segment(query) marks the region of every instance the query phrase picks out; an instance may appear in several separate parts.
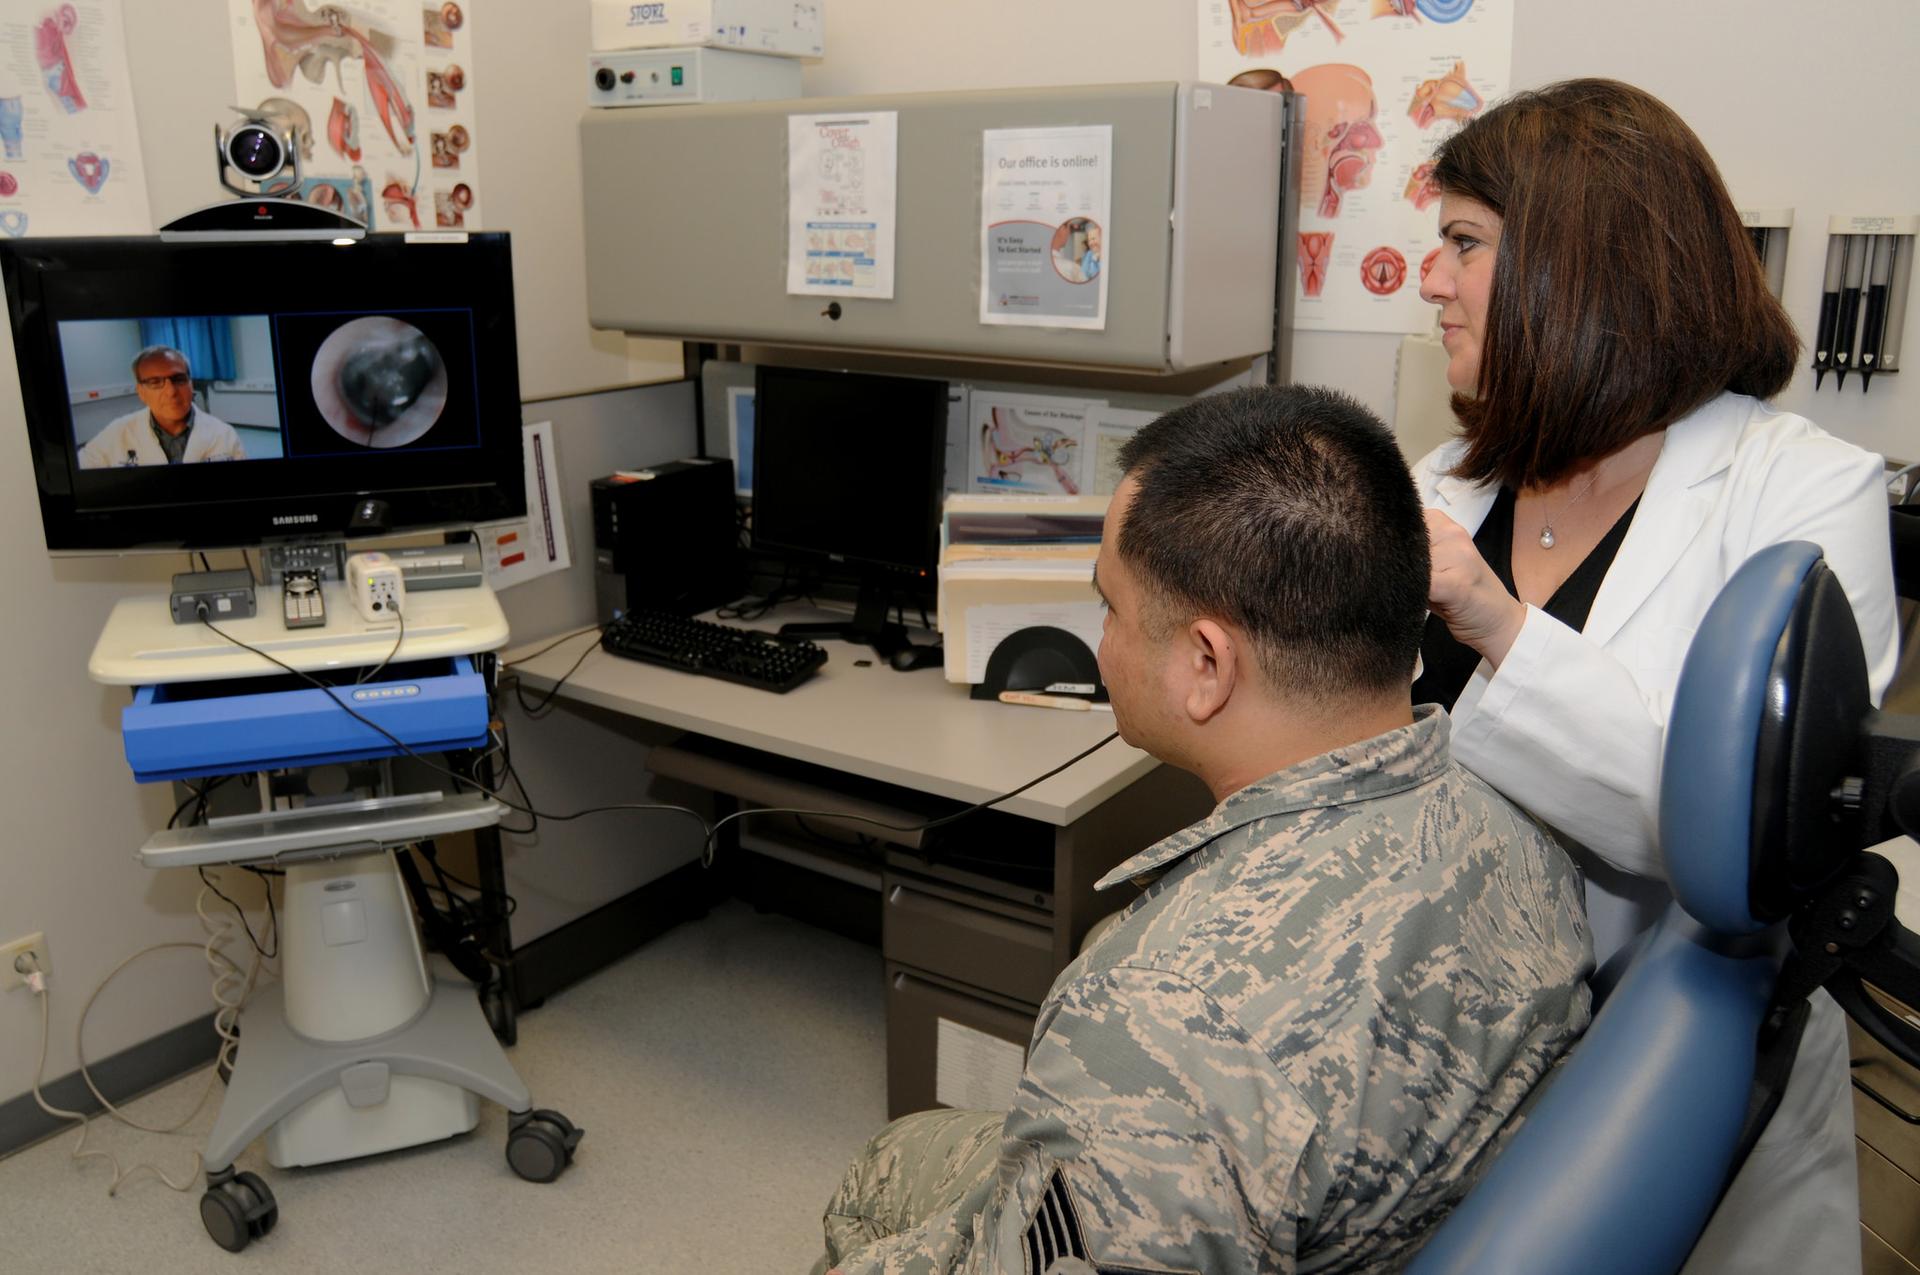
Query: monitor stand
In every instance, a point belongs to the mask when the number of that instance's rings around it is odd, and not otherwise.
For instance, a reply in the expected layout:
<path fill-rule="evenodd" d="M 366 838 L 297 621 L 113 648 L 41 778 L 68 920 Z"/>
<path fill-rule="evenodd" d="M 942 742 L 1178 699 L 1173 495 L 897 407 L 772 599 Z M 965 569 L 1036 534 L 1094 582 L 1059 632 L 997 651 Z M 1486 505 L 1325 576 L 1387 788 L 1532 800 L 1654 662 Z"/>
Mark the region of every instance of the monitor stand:
<path fill-rule="evenodd" d="M 912 645 L 905 626 L 888 620 L 893 594 L 891 587 L 870 578 L 861 581 L 854 617 L 846 622 L 798 623 L 783 624 L 778 631 L 781 636 L 830 637 L 853 643 L 868 644 L 883 659 L 891 659 L 895 652 Z"/>

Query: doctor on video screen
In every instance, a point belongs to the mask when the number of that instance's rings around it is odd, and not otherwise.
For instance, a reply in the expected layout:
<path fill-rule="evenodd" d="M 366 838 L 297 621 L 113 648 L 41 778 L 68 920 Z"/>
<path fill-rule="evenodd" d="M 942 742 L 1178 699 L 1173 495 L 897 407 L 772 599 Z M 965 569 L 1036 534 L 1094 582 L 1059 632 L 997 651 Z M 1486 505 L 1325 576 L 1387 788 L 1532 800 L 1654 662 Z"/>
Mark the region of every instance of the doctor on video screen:
<path fill-rule="evenodd" d="M 142 409 L 112 420 L 79 451 L 79 468 L 86 469 L 175 464 L 248 459 L 243 444 L 234 428 L 194 405 L 190 362 L 181 351 L 165 346 L 151 346 L 138 352 L 132 365 Z"/>

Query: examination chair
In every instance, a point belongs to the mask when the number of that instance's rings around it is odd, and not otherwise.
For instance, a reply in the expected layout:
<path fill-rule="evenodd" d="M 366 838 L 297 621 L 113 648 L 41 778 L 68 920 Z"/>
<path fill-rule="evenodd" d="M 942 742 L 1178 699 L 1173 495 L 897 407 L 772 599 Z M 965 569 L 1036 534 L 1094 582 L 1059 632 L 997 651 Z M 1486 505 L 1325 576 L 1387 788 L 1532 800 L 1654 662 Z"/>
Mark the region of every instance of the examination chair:
<path fill-rule="evenodd" d="M 1665 746 L 1659 832 L 1675 900 L 1658 924 L 1595 975 L 1593 1025 L 1532 1099 L 1523 1123 L 1481 1180 L 1406 1269 L 1413 1275 L 1659 1274 L 1679 1270 L 1784 1089 L 1810 992 L 1824 985 L 1852 1018 L 1910 1065 L 1920 1065 L 1920 1034 L 1863 984 L 1920 1005 L 1920 943 L 1892 918 L 1897 876 L 1888 861 L 1861 848 L 1920 828 L 1920 718 L 1883 715 L 1870 707 L 1865 659 L 1850 607 L 1816 545 L 1796 541 L 1763 550 L 1735 573 L 1705 616 L 1682 667 Z"/>

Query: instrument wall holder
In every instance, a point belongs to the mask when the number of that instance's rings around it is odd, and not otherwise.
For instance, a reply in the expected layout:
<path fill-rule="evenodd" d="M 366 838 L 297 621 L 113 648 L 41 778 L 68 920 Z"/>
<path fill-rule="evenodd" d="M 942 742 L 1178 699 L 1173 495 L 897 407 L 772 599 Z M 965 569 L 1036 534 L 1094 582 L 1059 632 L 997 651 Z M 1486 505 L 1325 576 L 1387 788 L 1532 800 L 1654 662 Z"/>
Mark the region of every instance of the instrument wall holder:
<path fill-rule="evenodd" d="M 1816 390 L 1829 370 L 1836 374 L 1836 388 L 1843 388 L 1848 371 L 1858 371 L 1863 393 L 1874 375 L 1898 372 L 1905 313 L 1911 283 L 1916 233 L 1920 233 L 1920 216 L 1873 216 L 1834 214 L 1829 220 L 1821 305 L 1814 343 Z"/>
<path fill-rule="evenodd" d="M 1743 224 L 1748 228 L 1765 273 L 1768 287 L 1777 300 L 1783 298 L 1789 234 L 1794 218 L 1794 209 L 1756 209 L 1740 208 L 1738 212 Z"/>

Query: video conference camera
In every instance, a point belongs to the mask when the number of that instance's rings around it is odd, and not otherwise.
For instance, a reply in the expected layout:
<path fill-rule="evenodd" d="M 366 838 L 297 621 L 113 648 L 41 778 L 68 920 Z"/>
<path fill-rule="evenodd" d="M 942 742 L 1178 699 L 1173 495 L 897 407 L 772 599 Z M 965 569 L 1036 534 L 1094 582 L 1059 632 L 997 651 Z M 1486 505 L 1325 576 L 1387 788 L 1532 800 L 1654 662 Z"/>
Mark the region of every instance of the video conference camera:
<path fill-rule="evenodd" d="M 300 185 L 299 154 L 290 131 L 283 130 L 275 119 L 262 112 L 245 108 L 234 108 L 246 121 L 230 129 L 215 126 L 219 178 L 223 187 L 244 198 L 278 195 L 298 189 Z M 251 189 L 235 183 L 233 172 L 252 184 Z"/>

